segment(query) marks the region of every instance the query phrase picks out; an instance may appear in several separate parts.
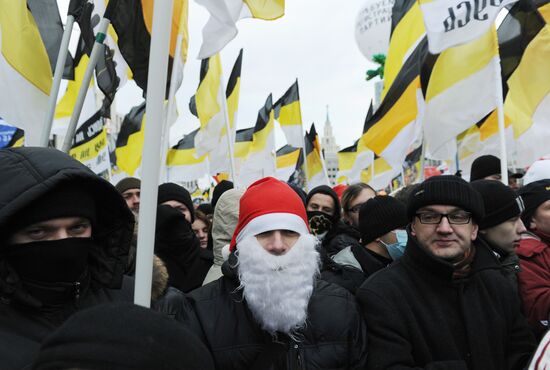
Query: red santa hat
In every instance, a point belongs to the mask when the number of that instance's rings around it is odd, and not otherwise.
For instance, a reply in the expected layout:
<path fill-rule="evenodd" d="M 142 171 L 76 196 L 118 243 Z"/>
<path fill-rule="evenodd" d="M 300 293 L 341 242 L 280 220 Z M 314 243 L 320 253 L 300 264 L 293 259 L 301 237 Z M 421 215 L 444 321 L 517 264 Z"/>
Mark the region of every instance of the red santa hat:
<path fill-rule="evenodd" d="M 273 230 L 289 230 L 299 233 L 300 235 L 309 233 L 309 229 L 306 211 L 303 202 L 293 189 L 285 183 L 272 177 L 267 177 L 252 183 L 240 199 L 240 206 L 238 223 L 233 235 L 230 245 L 230 252 L 234 251 L 238 243 L 250 236 L 255 236 L 261 233 Z"/>

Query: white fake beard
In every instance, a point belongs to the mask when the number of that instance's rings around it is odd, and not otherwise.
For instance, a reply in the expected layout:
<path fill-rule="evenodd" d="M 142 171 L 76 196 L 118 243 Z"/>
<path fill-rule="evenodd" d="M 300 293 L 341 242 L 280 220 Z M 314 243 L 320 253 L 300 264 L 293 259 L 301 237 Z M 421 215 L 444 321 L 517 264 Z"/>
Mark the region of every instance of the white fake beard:
<path fill-rule="evenodd" d="M 239 278 L 245 299 L 252 313 L 263 329 L 271 333 L 278 331 L 290 334 L 305 324 L 309 300 L 313 291 L 314 282 L 319 272 L 319 265 L 320 257 L 315 247 L 317 243 L 314 235 L 301 235 L 292 248 L 285 255 L 274 255 L 266 251 L 259 243 L 255 237 L 250 237 L 240 242 L 237 249 Z"/>

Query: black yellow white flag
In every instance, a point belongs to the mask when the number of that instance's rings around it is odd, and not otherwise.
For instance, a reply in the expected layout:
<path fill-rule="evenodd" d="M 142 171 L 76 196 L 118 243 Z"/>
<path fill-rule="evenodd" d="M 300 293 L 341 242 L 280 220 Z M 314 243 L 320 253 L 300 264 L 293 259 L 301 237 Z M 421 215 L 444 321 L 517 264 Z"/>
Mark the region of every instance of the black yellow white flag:
<path fill-rule="evenodd" d="M 498 43 L 495 27 L 491 26 L 485 34 L 471 42 L 447 49 L 438 55 L 430 55 L 423 66 L 422 75 L 423 88 L 425 88 L 425 108 L 423 124 L 424 138 L 430 158 L 439 159 L 449 159 L 446 144 L 462 132 L 480 120 L 496 108 L 497 96 L 497 84 L 500 83 Z"/>
<path fill-rule="evenodd" d="M 298 83 L 297 79 L 295 82 L 275 104 L 275 118 L 279 123 L 285 135 L 287 142 L 287 144 L 298 148 L 303 147 L 303 138 L 302 121 Z"/>
<path fill-rule="evenodd" d="M 254 181 L 267 176 L 274 176 L 276 169 L 275 165 L 276 161 L 274 127 L 274 116 L 272 98 L 270 93 L 263 107 L 259 110 L 256 124 L 254 128 L 253 139 L 251 144 L 245 161 L 241 166 L 239 176 L 240 185 L 246 186 L 250 184 Z"/>
<path fill-rule="evenodd" d="M 116 157 L 116 166 L 130 176 L 134 176 L 135 173 L 141 165 L 144 138 L 145 118 L 145 114 L 146 102 L 143 103 L 131 109 L 129 113 L 124 118 L 116 142 L 116 147 L 115 151 Z"/>
<path fill-rule="evenodd" d="M 194 145 L 195 136 L 199 130 L 197 129 L 186 135 L 173 147 L 168 151 L 167 158 L 167 166 L 168 180 L 173 182 L 176 181 L 190 181 L 198 179 L 202 177 L 208 173 L 208 162 L 206 154 L 200 157 L 196 157 L 196 152 Z"/>

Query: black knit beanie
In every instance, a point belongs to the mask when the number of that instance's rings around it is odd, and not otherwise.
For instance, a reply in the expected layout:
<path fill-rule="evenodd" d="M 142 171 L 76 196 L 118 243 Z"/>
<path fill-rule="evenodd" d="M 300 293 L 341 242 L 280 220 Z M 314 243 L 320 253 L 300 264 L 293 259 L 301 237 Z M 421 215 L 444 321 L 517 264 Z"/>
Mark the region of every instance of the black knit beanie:
<path fill-rule="evenodd" d="M 235 188 L 233 182 L 227 180 L 223 180 L 215 186 L 213 190 L 211 201 L 211 206 L 215 209 L 218 200 L 221 195 L 228 190 Z"/>
<path fill-rule="evenodd" d="M 411 193 L 409 197 L 407 212 L 408 218 L 412 221 L 418 209 L 430 205 L 453 205 L 471 213 L 475 222 L 478 223 L 483 219 L 484 213 L 483 199 L 479 193 L 467 182 L 461 178 L 453 175 L 444 175 L 440 176 L 435 176 L 430 178 L 418 185 Z"/>
<path fill-rule="evenodd" d="M 190 212 L 191 216 L 191 223 L 194 222 L 195 217 L 194 214 L 194 206 L 190 194 L 186 189 L 181 186 L 174 183 L 164 183 L 159 186 L 158 191 L 158 204 L 161 204 L 167 201 L 174 200 L 183 203 L 187 207 Z"/>
<path fill-rule="evenodd" d="M 326 185 L 321 185 L 314 188 L 307 194 L 306 201 L 306 207 L 313 195 L 318 194 L 318 193 L 327 195 L 331 196 L 334 201 L 335 212 L 332 218 L 333 224 L 339 221 L 341 216 L 341 209 L 340 202 L 338 196 L 334 190 L 330 187 Z"/>
<path fill-rule="evenodd" d="M 15 232 L 25 227 L 36 223 L 64 217 L 83 217 L 87 219 L 94 225 L 96 222 L 96 203 L 90 191 L 80 182 L 70 182 L 62 183 L 40 197 L 23 209 L 19 211 L 11 218 L 9 223 L 10 231 Z"/>
<path fill-rule="evenodd" d="M 151 370 L 214 369 L 212 358 L 208 350 L 195 335 L 182 325 L 158 312 L 128 303 L 111 303 L 80 311 L 71 316 L 66 322 L 44 340 L 32 368 L 34 370 L 47 370 L 77 368 L 93 370 L 140 370 Z"/>
<path fill-rule="evenodd" d="M 521 217 L 524 224 L 527 229 L 530 229 L 531 220 L 536 210 L 541 204 L 550 199 L 550 179 L 538 180 L 540 181 L 533 182 L 519 189 L 518 193 L 521 197 L 525 206 L 525 209 Z"/>
<path fill-rule="evenodd" d="M 120 194 L 121 194 L 130 189 L 140 189 L 141 185 L 141 180 L 133 177 L 128 177 L 119 181 L 115 186 L 115 187 Z"/>
<path fill-rule="evenodd" d="M 472 187 L 481 194 L 484 204 L 485 215 L 479 224 L 481 230 L 489 228 L 500 224 L 510 219 L 520 215 L 524 208 L 523 202 L 516 192 L 499 181 L 491 180 L 478 180 L 471 183 Z"/>
<path fill-rule="evenodd" d="M 362 244 L 365 245 L 386 234 L 391 231 L 399 228 L 403 228 L 408 224 L 407 211 L 406 207 L 404 203 L 390 196 L 376 196 L 370 199 L 360 207 L 359 216 L 359 228 Z"/>
<path fill-rule="evenodd" d="M 500 163 L 500 159 L 493 155 L 484 155 L 479 157 L 474 160 L 471 166 L 470 178 L 470 182 L 481 179 L 484 179 L 485 177 L 501 173 Z"/>

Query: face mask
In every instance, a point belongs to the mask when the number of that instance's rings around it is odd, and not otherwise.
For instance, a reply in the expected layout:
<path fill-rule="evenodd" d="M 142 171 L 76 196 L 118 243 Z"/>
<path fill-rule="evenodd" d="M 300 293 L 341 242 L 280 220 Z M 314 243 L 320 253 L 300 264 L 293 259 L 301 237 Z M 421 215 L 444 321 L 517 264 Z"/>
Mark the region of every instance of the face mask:
<path fill-rule="evenodd" d="M 329 231 L 332 226 L 332 222 L 331 217 L 325 213 L 320 211 L 307 211 L 308 220 L 310 229 L 312 234 L 317 236 L 325 233 Z"/>
<path fill-rule="evenodd" d="M 91 238 L 68 238 L 56 240 L 39 241 L 21 244 L 16 244 L 8 246 L 2 251 L 3 256 L 16 272 L 22 280 L 31 280 L 36 282 L 51 283 L 61 282 L 66 283 L 71 283 L 77 281 L 82 275 L 86 269 L 88 262 L 88 258 L 89 252 L 93 246 L 93 242 Z"/>
<path fill-rule="evenodd" d="M 397 241 L 396 243 L 388 244 L 384 243 L 381 239 L 380 241 L 386 248 L 389 254 L 393 261 L 397 260 L 403 256 L 407 244 L 408 236 L 406 230 L 395 230 L 394 232 L 396 235 Z"/>

